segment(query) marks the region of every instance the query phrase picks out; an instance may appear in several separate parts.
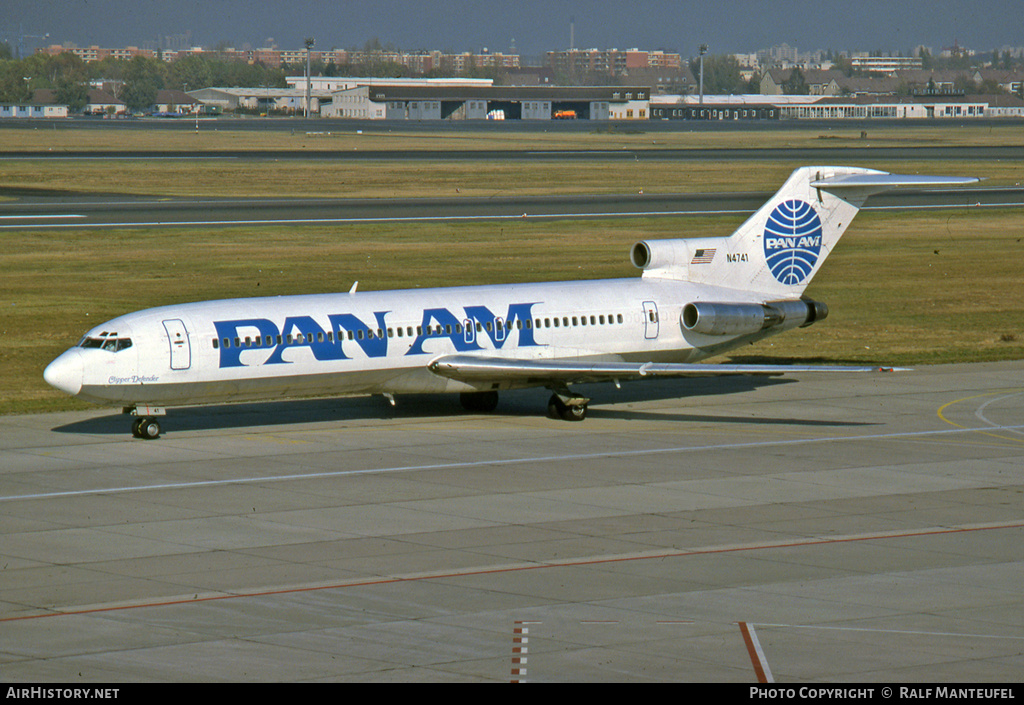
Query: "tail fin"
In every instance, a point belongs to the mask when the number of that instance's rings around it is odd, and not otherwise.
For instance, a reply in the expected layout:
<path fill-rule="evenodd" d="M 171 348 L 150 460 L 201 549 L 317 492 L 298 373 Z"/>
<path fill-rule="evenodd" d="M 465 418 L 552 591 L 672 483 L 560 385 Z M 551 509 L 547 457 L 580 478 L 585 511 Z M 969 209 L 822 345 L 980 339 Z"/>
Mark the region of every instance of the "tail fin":
<path fill-rule="evenodd" d="M 644 276 L 677 279 L 757 292 L 772 300 L 795 299 L 799 297 L 850 224 L 868 196 L 900 186 L 928 186 L 973 183 L 975 178 L 903 176 L 856 167 L 803 167 L 795 170 L 779 191 L 756 212 L 731 237 L 649 241 L 635 245 L 632 258 L 635 265 L 644 269 Z"/>

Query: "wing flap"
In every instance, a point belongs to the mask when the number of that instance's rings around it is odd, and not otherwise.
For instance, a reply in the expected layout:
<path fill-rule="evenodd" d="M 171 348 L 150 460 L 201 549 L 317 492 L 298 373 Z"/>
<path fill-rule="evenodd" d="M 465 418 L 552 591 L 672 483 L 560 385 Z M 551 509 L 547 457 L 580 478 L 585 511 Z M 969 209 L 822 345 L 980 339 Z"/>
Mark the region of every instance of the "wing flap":
<path fill-rule="evenodd" d="M 509 358 L 479 357 L 468 355 L 448 355 L 433 360 L 427 367 L 434 374 L 464 382 L 507 381 L 544 383 L 555 382 L 566 384 L 654 377 L 666 377 L 746 374 L 769 375 L 804 372 L 868 372 L 891 371 L 898 368 L 863 366 L 765 365 L 607 362 L 594 361 L 532 360 Z"/>

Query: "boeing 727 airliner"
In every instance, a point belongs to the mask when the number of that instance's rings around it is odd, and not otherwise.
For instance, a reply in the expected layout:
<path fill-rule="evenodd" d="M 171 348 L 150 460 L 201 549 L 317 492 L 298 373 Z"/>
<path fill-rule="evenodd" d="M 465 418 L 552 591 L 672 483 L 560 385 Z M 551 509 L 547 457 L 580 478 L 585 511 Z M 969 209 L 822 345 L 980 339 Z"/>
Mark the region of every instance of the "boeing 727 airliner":
<path fill-rule="evenodd" d="M 665 376 L 875 370 L 871 367 L 701 364 L 697 361 L 773 334 L 821 321 L 827 314 L 826 305 L 803 297 L 803 292 L 869 195 L 900 186 L 963 185 L 977 178 L 908 176 L 852 167 L 804 167 L 796 170 L 780 190 L 730 237 L 642 241 L 633 246 L 630 259 L 643 275 L 633 279 L 481 286 L 357 293 L 355 285 L 348 293 L 225 300 L 172 305 L 127 314 L 97 326 L 45 368 L 44 380 L 65 392 L 96 403 L 118 405 L 137 417 L 132 426 L 134 436 L 151 440 L 162 433 L 157 419 L 171 406 L 323 395 L 384 394 L 458 392 L 467 410 L 493 411 L 500 390 L 528 387 L 550 388 L 549 412 L 567 420 L 583 420 L 589 400 L 568 388 L 570 384 Z"/>

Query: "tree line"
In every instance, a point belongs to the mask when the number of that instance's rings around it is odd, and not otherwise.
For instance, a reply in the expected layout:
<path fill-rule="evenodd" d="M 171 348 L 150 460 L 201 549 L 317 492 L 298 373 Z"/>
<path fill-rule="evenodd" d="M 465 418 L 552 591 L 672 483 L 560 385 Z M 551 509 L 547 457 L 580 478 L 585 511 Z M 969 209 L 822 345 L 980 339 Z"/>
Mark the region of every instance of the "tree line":
<path fill-rule="evenodd" d="M 13 59 L 9 47 L 0 43 L 0 101 L 7 103 L 28 103 L 37 89 L 53 89 L 58 103 L 67 104 L 71 112 L 80 111 L 87 104 L 89 83 L 102 81 L 131 111 L 145 110 L 156 102 L 157 91 L 163 89 L 187 91 L 210 87 L 287 88 L 286 76 L 304 74 L 305 65 L 272 67 L 256 62 L 251 64 L 243 60 L 214 52 L 187 56 L 168 63 L 159 58 L 137 57 L 127 60 L 108 57 L 100 61 L 88 62 L 69 52 L 53 55 L 37 53 L 20 60 Z M 314 61 L 311 67 L 312 75 L 345 76 L 403 77 L 411 75 L 408 67 L 383 59 L 383 52 L 370 52 L 363 63 L 342 65 Z M 502 79 L 501 71 L 492 67 L 471 67 L 465 74 L 474 77 L 491 77 L 499 84 Z M 425 77 L 440 77 L 453 74 L 443 66 L 428 73 Z"/>
<path fill-rule="evenodd" d="M 157 91 L 162 89 L 193 90 L 213 86 L 286 88 L 285 77 L 303 69 L 292 70 L 288 67 L 269 67 L 259 63 L 252 64 L 212 53 L 208 56 L 191 55 L 169 63 L 157 58 L 137 57 L 127 60 L 108 57 L 100 61 L 88 62 L 69 52 L 53 55 L 37 53 L 19 60 L 11 58 L 9 48 L 5 52 L 0 44 L 0 101 L 10 103 L 30 102 L 37 89 L 53 89 L 58 103 L 67 104 L 72 112 L 80 111 L 87 102 L 90 82 L 103 81 L 117 98 L 125 103 L 129 110 L 144 110 L 156 102 Z"/>

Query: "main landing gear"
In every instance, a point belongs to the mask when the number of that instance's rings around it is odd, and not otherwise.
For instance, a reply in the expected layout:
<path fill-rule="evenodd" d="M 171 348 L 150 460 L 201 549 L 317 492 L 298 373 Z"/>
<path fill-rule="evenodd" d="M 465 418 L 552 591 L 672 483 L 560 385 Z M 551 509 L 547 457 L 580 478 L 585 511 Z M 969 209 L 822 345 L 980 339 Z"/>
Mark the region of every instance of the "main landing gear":
<path fill-rule="evenodd" d="M 548 402 L 548 415 L 552 418 L 560 418 L 566 421 L 581 421 L 586 418 L 588 399 L 564 389 L 555 389 Z"/>
<path fill-rule="evenodd" d="M 154 440 L 158 438 L 162 431 L 160 424 L 154 416 L 165 415 L 163 408 L 143 406 L 136 407 L 124 407 L 123 413 L 138 416 L 133 421 L 131 427 L 133 437 L 145 440 Z"/>
<path fill-rule="evenodd" d="M 553 393 L 547 404 L 549 418 L 558 418 L 568 421 L 581 421 L 587 416 L 587 406 L 590 400 L 586 397 L 570 392 L 566 387 L 552 388 Z M 484 392 L 465 392 L 460 394 L 460 402 L 465 410 L 476 413 L 489 413 L 496 408 L 498 401 L 498 391 L 486 391 Z"/>

